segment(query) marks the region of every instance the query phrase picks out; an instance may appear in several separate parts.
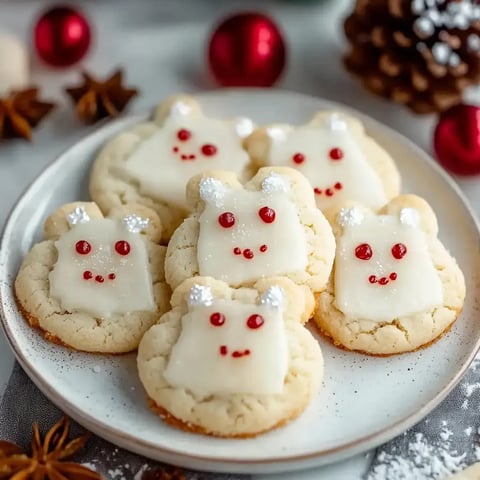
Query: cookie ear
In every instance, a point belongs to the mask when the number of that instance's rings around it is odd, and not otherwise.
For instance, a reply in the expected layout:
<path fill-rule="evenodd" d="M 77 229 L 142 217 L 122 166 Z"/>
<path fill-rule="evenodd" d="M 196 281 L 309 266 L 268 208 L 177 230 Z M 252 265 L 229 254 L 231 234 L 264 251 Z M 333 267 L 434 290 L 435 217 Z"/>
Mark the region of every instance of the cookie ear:
<path fill-rule="evenodd" d="M 161 125 L 170 117 L 182 117 L 197 116 L 201 114 L 201 109 L 200 105 L 193 97 L 181 94 L 183 95 L 177 95 L 166 98 L 163 102 L 158 105 L 153 116 L 153 119 L 156 124 Z"/>
<path fill-rule="evenodd" d="M 288 134 L 292 129 L 292 127 L 288 125 L 271 125 L 255 129 L 255 131 L 244 140 L 244 147 L 250 157 L 252 162 L 258 167 L 260 167 L 268 165 L 268 159 L 271 146 L 274 140 L 283 141 L 287 139 Z"/>
<path fill-rule="evenodd" d="M 192 211 L 201 211 L 205 203 L 213 203 L 220 207 L 223 195 L 230 189 L 237 188 L 243 188 L 237 177 L 233 172 L 221 171 L 208 171 L 191 178 L 187 184 L 186 190 L 187 200 L 187 204 Z"/>
<path fill-rule="evenodd" d="M 284 308 L 284 320 L 306 323 L 313 314 L 315 303 L 314 297 L 310 289 L 306 286 L 298 285 L 286 277 L 270 277 L 272 278 L 261 280 L 256 282 L 253 288 L 258 291 L 257 303 L 265 305 L 272 308 Z"/>
<path fill-rule="evenodd" d="M 330 131 L 334 132 L 349 131 L 356 134 L 364 135 L 364 129 L 362 124 L 360 121 L 344 112 L 326 110 L 317 112 L 307 124 L 318 127 L 322 127 Z"/>
<path fill-rule="evenodd" d="M 70 230 L 71 226 L 77 223 L 85 223 L 96 218 L 103 218 L 103 215 L 98 206 L 93 202 L 74 202 L 62 206 L 49 216 L 46 220 L 44 226 L 44 235 L 46 239 L 53 239 Z"/>
<path fill-rule="evenodd" d="M 397 215 L 402 222 L 403 223 L 422 229 L 427 235 L 434 237 L 438 236 L 438 224 L 436 216 L 429 204 L 423 198 L 410 194 L 405 195 L 400 195 L 396 197 L 380 210 L 379 214 Z"/>
<path fill-rule="evenodd" d="M 203 277 L 199 276 L 190 278 L 181 283 L 174 291 L 171 298 L 171 302 L 172 308 L 181 307 L 184 311 L 188 310 L 189 306 L 201 305 L 208 306 L 212 303 L 215 298 L 231 299 L 232 291 L 227 284 L 219 280 L 209 277 Z"/>
<path fill-rule="evenodd" d="M 151 209 L 143 205 L 137 204 L 127 204 L 129 205 L 117 206 L 110 210 L 108 216 L 111 218 L 122 219 L 127 227 L 144 235 L 151 241 L 155 243 L 160 242 L 162 231 L 162 227 L 160 219 L 157 213 Z"/>

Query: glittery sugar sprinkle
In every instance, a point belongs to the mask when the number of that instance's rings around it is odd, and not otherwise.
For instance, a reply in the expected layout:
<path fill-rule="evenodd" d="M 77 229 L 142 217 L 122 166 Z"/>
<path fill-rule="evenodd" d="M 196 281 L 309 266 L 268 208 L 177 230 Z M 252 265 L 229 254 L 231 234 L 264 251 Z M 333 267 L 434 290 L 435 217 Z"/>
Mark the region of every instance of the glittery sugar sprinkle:
<path fill-rule="evenodd" d="M 326 121 L 326 126 L 332 131 L 346 131 L 347 129 L 347 123 L 336 113 L 332 113 Z"/>
<path fill-rule="evenodd" d="M 242 138 L 247 136 L 251 133 L 252 133 L 254 127 L 251 119 L 244 117 L 240 117 L 235 120 L 235 130 L 238 136 L 242 137 Z"/>
<path fill-rule="evenodd" d="M 364 219 L 364 214 L 359 208 L 355 207 L 349 208 L 342 208 L 339 213 L 337 217 L 337 223 L 341 226 L 347 226 L 347 225 L 351 226 L 358 225 L 362 223 Z"/>
<path fill-rule="evenodd" d="M 285 299 L 285 295 L 284 290 L 280 287 L 275 285 L 268 288 L 261 296 L 259 300 L 259 304 L 267 306 L 273 308 L 280 308 L 283 306 Z"/>
<path fill-rule="evenodd" d="M 213 297 L 211 287 L 207 286 L 199 285 L 194 285 L 191 289 L 187 300 L 188 304 L 192 306 L 211 306 L 213 302 Z"/>
<path fill-rule="evenodd" d="M 262 191 L 266 193 L 284 192 L 288 191 L 290 186 L 286 179 L 280 175 L 274 173 L 270 173 L 262 182 Z"/>
<path fill-rule="evenodd" d="M 175 116 L 185 116 L 191 113 L 191 108 L 187 103 L 180 101 L 176 101 L 171 107 L 171 113 Z"/>
<path fill-rule="evenodd" d="M 87 223 L 91 220 L 89 216 L 83 207 L 76 207 L 73 212 L 67 215 L 67 221 L 70 225 L 83 224 Z"/>
<path fill-rule="evenodd" d="M 219 180 L 209 177 L 203 178 L 200 182 L 199 190 L 200 196 L 204 201 L 211 203 L 218 207 L 222 206 L 226 188 Z"/>
<path fill-rule="evenodd" d="M 420 219 L 420 216 L 417 210 L 413 208 L 403 208 L 400 212 L 400 222 L 405 225 L 407 225 L 411 227 L 417 227 L 419 223 Z"/>
<path fill-rule="evenodd" d="M 138 233 L 148 228 L 149 223 L 149 219 L 140 217 L 137 215 L 129 215 L 123 218 L 123 223 L 125 227 L 129 232 L 134 233 Z"/>
<path fill-rule="evenodd" d="M 453 67 L 458 67 L 461 63 L 461 58 L 447 42 L 446 37 L 448 37 L 447 30 L 452 29 L 468 30 L 474 23 L 480 21 L 480 6 L 473 0 L 466 0 L 454 1 L 446 3 L 445 0 L 412 0 L 411 5 L 411 9 L 412 13 L 418 16 L 413 25 L 413 29 L 415 33 L 420 40 L 428 39 L 434 36 L 438 28 L 438 37 L 440 41 L 434 42 L 431 48 L 431 54 L 437 64 Z M 467 47 L 470 52 L 476 52 L 480 53 L 480 38 L 475 34 L 470 34 L 467 39 Z M 422 53 L 426 52 L 428 48 L 424 42 L 417 43 L 417 49 Z M 439 9 L 439 6 L 445 4 L 444 8 Z"/>

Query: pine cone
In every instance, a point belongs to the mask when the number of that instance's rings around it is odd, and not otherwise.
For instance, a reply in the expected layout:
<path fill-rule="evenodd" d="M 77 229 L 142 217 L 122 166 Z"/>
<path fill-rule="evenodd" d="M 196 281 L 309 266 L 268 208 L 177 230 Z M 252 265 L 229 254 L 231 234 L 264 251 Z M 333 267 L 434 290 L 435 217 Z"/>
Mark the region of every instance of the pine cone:
<path fill-rule="evenodd" d="M 374 93 L 404 104 L 417 113 L 427 113 L 443 111 L 460 102 L 464 88 L 480 81 L 480 7 L 475 0 L 356 0 L 355 10 L 344 22 L 345 33 L 351 44 L 350 52 L 343 58 L 346 68 L 361 78 L 364 85 Z"/>

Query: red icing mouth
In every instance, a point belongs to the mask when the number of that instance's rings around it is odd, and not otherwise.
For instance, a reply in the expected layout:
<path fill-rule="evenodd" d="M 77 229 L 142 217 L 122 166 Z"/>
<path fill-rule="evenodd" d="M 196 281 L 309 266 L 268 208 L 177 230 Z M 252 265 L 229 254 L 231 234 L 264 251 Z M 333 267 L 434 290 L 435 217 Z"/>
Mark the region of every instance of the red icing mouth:
<path fill-rule="evenodd" d="M 172 148 L 172 152 L 180 157 L 181 161 L 192 161 L 196 159 L 198 154 L 191 152 L 186 152 L 182 150 L 179 145 L 175 144 Z M 207 143 L 200 146 L 199 150 L 200 154 L 206 157 L 211 157 L 216 155 L 218 151 L 218 148 L 215 144 Z M 189 130 L 183 128 L 177 131 L 176 137 L 178 141 L 185 144 L 190 141 L 194 134 Z"/>
<path fill-rule="evenodd" d="M 100 284 L 104 283 L 106 279 L 112 281 L 116 279 L 116 274 L 114 273 L 110 273 L 105 277 L 102 275 L 95 275 L 90 271 L 88 270 L 83 272 L 82 277 L 83 279 L 88 281 L 93 279 L 96 283 L 100 283 Z"/>
<path fill-rule="evenodd" d="M 251 352 L 250 352 L 249 348 L 244 350 L 234 350 L 230 355 L 233 358 L 241 358 L 245 356 L 249 356 Z M 222 345 L 219 347 L 219 351 L 220 355 L 225 356 L 229 355 L 228 349 L 227 345 Z"/>
<path fill-rule="evenodd" d="M 392 272 L 388 277 L 381 277 L 379 278 L 374 275 L 370 275 L 368 279 L 371 284 L 378 284 L 382 286 L 384 286 L 390 283 L 390 281 L 394 281 L 396 280 L 398 276 L 396 272 Z"/>
<path fill-rule="evenodd" d="M 327 188 L 322 190 L 317 187 L 314 187 L 314 191 L 315 195 L 324 195 L 328 197 L 331 197 L 335 195 L 338 191 L 342 190 L 343 186 L 341 182 L 337 182 L 331 186 Z"/>
<path fill-rule="evenodd" d="M 242 254 L 245 259 L 250 260 L 254 258 L 255 256 L 255 251 L 249 248 L 242 249 L 239 247 L 234 247 L 233 250 L 233 254 L 237 256 L 241 256 Z M 261 253 L 266 253 L 268 249 L 268 245 L 264 244 L 262 244 L 257 250 Z"/>

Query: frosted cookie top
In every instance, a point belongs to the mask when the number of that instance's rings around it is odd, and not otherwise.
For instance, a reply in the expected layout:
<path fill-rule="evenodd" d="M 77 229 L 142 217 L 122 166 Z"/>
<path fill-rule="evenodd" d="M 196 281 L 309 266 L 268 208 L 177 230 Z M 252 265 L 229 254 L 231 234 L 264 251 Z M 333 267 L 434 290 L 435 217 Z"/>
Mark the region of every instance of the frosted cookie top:
<path fill-rule="evenodd" d="M 58 300 L 63 308 L 68 311 L 83 311 L 100 317 L 118 313 L 127 313 L 133 311 L 154 311 L 156 307 L 154 301 L 148 255 L 144 238 L 139 234 L 148 227 L 149 219 L 130 214 L 121 219 L 97 218 L 91 219 L 83 207 L 78 207 L 66 217 L 71 228 L 55 241 L 58 257 L 49 276 L 50 296 Z"/>
<path fill-rule="evenodd" d="M 188 197 L 193 209 L 192 216 L 186 220 L 173 235 L 167 250 L 166 269 L 167 280 L 173 288 L 186 279 L 197 275 L 214 277 L 234 286 L 247 286 L 262 278 L 279 275 L 286 275 L 297 283 L 308 285 L 315 292 L 321 291 L 326 284 L 333 260 L 335 244 L 331 228 L 323 214 L 316 208 L 312 192 L 306 179 L 294 169 L 278 167 L 263 168 L 243 186 L 232 172 L 206 172 L 190 181 L 187 188 Z"/>
<path fill-rule="evenodd" d="M 320 112 L 314 116 L 310 122 L 297 127 L 286 125 L 273 125 L 257 129 L 245 142 L 246 148 L 252 158 L 251 170 L 267 165 L 276 165 L 287 166 L 297 169 L 307 177 L 314 191 L 317 205 L 323 212 L 349 200 L 354 200 L 374 209 L 380 208 L 392 197 L 399 193 L 399 176 L 390 156 L 366 135 L 360 122 L 342 113 L 336 112 Z"/>
<path fill-rule="evenodd" d="M 253 130 L 252 122 L 245 118 L 229 121 L 208 117 L 203 114 L 198 102 L 191 97 L 180 96 L 169 99 L 159 106 L 154 117 L 154 121 L 158 127 L 154 133 L 139 143 L 126 160 L 123 167 L 126 176 L 139 184 L 140 192 L 159 201 L 163 201 L 178 207 L 186 208 L 185 187 L 189 178 L 207 169 L 226 169 L 241 173 L 247 163 L 249 157 L 242 147 L 243 138 Z"/>

